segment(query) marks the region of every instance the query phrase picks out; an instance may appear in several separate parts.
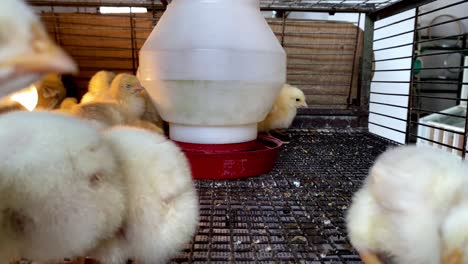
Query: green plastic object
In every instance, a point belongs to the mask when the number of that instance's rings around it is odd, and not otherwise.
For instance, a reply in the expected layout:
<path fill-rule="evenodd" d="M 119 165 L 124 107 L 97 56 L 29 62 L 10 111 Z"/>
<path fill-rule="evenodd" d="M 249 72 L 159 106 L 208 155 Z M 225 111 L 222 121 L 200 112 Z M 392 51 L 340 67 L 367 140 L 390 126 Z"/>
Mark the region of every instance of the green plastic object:
<path fill-rule="evenodd" d="M 421 72 L 422 64 L 421 60 L 420 59 L 416 59 L 414 62 L 413 67 L 413 73 L 415 74 L 419 74 Z"/>

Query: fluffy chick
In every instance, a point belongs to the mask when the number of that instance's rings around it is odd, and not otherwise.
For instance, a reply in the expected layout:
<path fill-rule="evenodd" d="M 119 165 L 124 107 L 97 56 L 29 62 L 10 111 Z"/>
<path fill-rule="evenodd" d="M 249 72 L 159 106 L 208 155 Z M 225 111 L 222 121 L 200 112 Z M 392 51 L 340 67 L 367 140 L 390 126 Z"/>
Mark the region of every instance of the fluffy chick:
<path fill-rule="evenodd" d="M 157 110 L 155 103 L 152 99 L 148 92 L 145 89 L 142 94 L 145 100 L 145 110 L 141 117 L 142 119 L 150 122 L 155 124 L 162 129 L 164 128 L 165 123 L 164 121 Z M 139 81 L 140 79 L 139 70 L 139 66 L 137 69 L 136 76 Z"/>
<path fill-rule="evenodd" d="M 185 244 L 189 242 L 195 231 L 198 221 L 198 198 L 194 187 L 188 162 L 185 156 L 174 143 L 160 135 L 134 128 L 119 127 L 110 129 L 105 135 L 118 157 L 121 170 L 126 177 L 125 185 L 128 192 L 128 209 L 122 233 L 111 240 L 107 241 L 89 255 L 95 257 L 103 263 L 112 264 L 124 264 L 128 259 L 132 259 L 138 263 L 166 263 L 169 259 L 177 254 Z"/>
<path fill-rule="evenodd" d="M 450 210 L 442 225 L 441 229 L 443 245 L 443 251 L 442 255 L 443 259 L 442 264 L 468 264 L 468 195 L 467 180 L 465 180 L 465 184 L 456 194 L 456 199 L 454 203 L 455 204 Z M 466 177 L 468 170 L 468 161 L 465 160 L 460 171 L 464 172 Z"/>
<path fill-rule="evenodd" d="M 54 72 L 59 73 L 73 73 L 77 72 L 77 66 L 69 56 L 49 38 L 47 33 L 43 25 L 30 7 L 22 0 L 2 0 L 0 3 L 0 97 L 5 96 L 21 89 L 40 79 L 43 74 Z"/>
<path fill-rule="evenodd" d="M 83 255 L 100 241 L 112 237 L 122 224 L 125 205 L 122 183 L 123 178 L 112 150 L 99 132 L 87 123 L 69 116 L 50 112 L 13 112 L 0 116 L 0 194 L 0 263 L 8 263 L 21 257 L 41 262 L 58 261 L 65 258 Z"/>
<path fill-rule="evenodd" d="M 146 91 L 144 91 L 142 95 L 145 101 L 145 110 L 142 115 L 140 119 L 145 120 L 154 124 L 161 128 L 163 128 L 164 124 L 164 122 L 156 108 L 154 102 Z"/>
<path fill-rule="evenodd" d="M 109 100 L 111 99 L 109 92 L 110 85 L 116 74 L 113 72 L 102 70 L 93 75 L 88 85 L 88 91 L 82 98 L 80 102 L 83 103 L 88 103 L 86 102 Z"/>
<path fill-rule="evenodd" d="M 27 109 L 20 104 L 16 102 L 12 102 L 12 103 L 8 101 L 7 103 L 0 102 L 0 114 L 2 114 L 15 111 L 26 111 Z"/>
<path fill-rule="evenodd" d="M 76 98 L 72 97 L 66 97 L 61 103 L 59 108 L 65 110 L 69 110 L 73 108 L 74 106 L 78 104 L 78 100 Z"/>
<path fill-rule="evenodd" d="M 122 125 L 126 125 L 139 127 L 147 129 L 157 133 L 163 134 L 163 130 L 155 125 L 149 122 L 140 119 L 128 112 L 128 110 L 119 104 L 114 102 L 91 102 L 73 106 L 68 112 L 73 115 L 81 118 L 86 119 L 93 123 L 98 129 L 103 129 L 114 126 Z"/>
<path fill-rule="evenodd" d="M 55 109 L 66 96 L 66 89 L 61 79 L 60 75 L 52 73 L 53 74 L 48 74 L 41 79 L 41 81 L 35 84 L 37 91 L 38 95 L 38 99 L 37 108 L 40 109 Z"/>
<path fill-rule="evenodd" d="M 292 123 L 295 117 L 297 112 L 297 108 L 303 107 L 307 107 L 304 93 L 298 88 L 290 85 L 286 83 L 282 88 L 272 107 L 272 109 L 263 121 L 258 123 L 258 132 L 268 132 L 275 129 L 285 129 L 289 127 Z"/>
<path fill-rule="evenodd" d="M 462 164 L 460 160 L 448 153 L 434 148 L 410 146 L 402 146 L 388 150 L 377 158 L 362 188 L 354 195 L 352 204 L 346 216 L 348 233 L 352 244 L 359 252 L 363 261 L 367 264 L 382 263 L 377 254 L 389 254 L 397 263 L 430 264 L 440 263 L 441 258 L 441 248 L 442 244 L 439 229 L 449 211 L 460 194 L 466 187 L 466 168 Z"/>
<path fill-rule="evenodd" d="M 464 193 L 464 197 L 460 200 L 458 204 L 451 209 L 441 228 L 443 251 L 441 264 L 468 264 L 468 201 Z M 468 170 L 468 165 L 466 169 Z"/>
<path fill-rule="evenodd" d="M 111 97 L 124 107 L 133 115 L 139 118 L 142 116 L 145 111 L 145 106 L 144 89 L 135 75 L 130 74 L 126 73 L 120 73 L 112 81 L 110 89 L 110 93 Z"/>

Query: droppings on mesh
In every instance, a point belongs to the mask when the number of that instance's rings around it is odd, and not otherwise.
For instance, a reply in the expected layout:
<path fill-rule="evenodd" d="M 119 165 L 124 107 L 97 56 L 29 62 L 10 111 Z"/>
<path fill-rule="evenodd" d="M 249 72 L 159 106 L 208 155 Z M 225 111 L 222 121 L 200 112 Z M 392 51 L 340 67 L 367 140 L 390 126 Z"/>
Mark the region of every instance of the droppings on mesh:
<path fill-rule="evenodd" d="M 360 186 L 375 158 L 392 143 L 371 134 L 359 131 L 328 131 L 292 130 L 290 143 L 283 146 L 275 168 L 269 174 L 245 179 L 226 181 L 196 181 L 200 202 L 200 222 L 198 231 L 192 241 L 172 263 L 195 262 L 225 262 L 229 261 L 244 262 L 263 262 L 267 263 L 288 261 L 310 263 L 360 263 L 360 259 L 350 245 L 346 235 L 344 215 L 349 206 L 352 195 Z"/>

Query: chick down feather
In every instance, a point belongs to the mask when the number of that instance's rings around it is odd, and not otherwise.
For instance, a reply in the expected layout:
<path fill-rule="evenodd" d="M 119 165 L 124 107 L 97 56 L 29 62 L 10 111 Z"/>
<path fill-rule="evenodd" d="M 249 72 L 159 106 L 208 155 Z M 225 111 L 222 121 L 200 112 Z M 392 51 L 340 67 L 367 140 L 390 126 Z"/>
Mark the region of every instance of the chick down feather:
<path fill-rule="evenodd" d="M 458 199 L 460 191 L 466 188 L 466 173 L 458 159 L 447 152 L 432 148 L 411 146 L 391 148 L 378 157 L 372 168 L 362 188 L 354 195 L 352 204 L 347 213 L 347 229 L 352 244 L 361 254 L 370 253 L 384 253 L 392 256 L 396 263 L 411 263 L 416 264 L 439 263 L 441 256 L 441 248 L 443 244 L 440 235 L 440 229 L 443 222 L 450 209 Z"/>
<path fill-rule="evenodd" d="M 65 258 L 83 255 L 101 240 L 111 237 L 121 225 L 125 206 L 122 183 L 122 177 L 112 150 L 97 130 L 86 123 L 70 116 L 49 112 L 23 112 L 7 113 L 0 116 L 0 196 L 0 263 L 8 263 L 21 257 L 38 261 L 59 261 Z"/>
<path fill-rule="evenodd" d="M 307 107 L 306 99 L 304 93 L 298 88 L 289 84 L 285 84 L 282 88 L 273 105 L 271 110 L 268 114 L 263 121 L 259 122 L 257 126 L 259 132 L 267 132 L 271 130 L 278 129 L 285 129 L 290 127 L 297 113 L 297 108 L 303 107 Z"/>
<path fill-rule="evenodd" d="M 106 137 L 118 157 L 125 180 L 129 205 L 121 234 L 104 243 L 90 254 L 104 263 L 115 264 L 126 263 L 127 259 L 132 259 L 140 263 L 165 263 L 179 251 L 191 238 L 195 231 L 198 221 L 198 198 L 194 187 L 188 162 L 185 156 L 173 142 L 167 140 L 164 136 L 136 128 L 120 127 L 115 127 L 106 132 Z"/>

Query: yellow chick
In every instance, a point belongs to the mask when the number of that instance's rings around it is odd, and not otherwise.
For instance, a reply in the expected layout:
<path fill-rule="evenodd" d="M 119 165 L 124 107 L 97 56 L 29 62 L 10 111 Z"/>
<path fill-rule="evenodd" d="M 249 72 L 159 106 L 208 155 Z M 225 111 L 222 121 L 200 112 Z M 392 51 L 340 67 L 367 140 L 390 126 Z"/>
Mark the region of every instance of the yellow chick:
<path fill-rule="evenodd" d="M 61 79 L 60 75 L 52 73 L 54 74 L 48 74 L 39 82 L 35 84 L 37 91 L 38 95 L 38 99 L 37 108 L 40 109 L 55 109 L 66 96 L 66 89 Z"/>
<path fill-rule="evenodd" d="M 85 103 L 95 101 L 103 101 L 111 99 L 109 92 L 110 85 L 116 73 L 112 72 L 103 70 L 97 72 L 91 79 L 88 85 L 88 91 L 82 98 L 80 102 Z"/>
<path fill-rule="evenodd" d="M 258 132 L 268 132 L 275 129 L 285 129 L 289 127 L 292 123 L 296 115 L 298 108 L 303 107 L 307 107 L 304 93 L 298 88 L 290 85 L 286 83 L 282 88 L 272 107 L 272 109 L 263 121 L 258 123 Z"/>
<path fill-rule="evenodd" d="M 140 119 L 153 123 L 158 126 L 158 127 L 163 128 L 164 124 L 163 120 L 159 114 L 155 106 L 153 101 L 149 95 L 145 90 L 142 95 L 143 95 L 145 102 L 145 110 L 142 115 Z"/>
<path fill-rule="evenodd" d="M 450 211 L 441 228 L 442 238 L 442 245 L 443 251 L 441 264 L 467 264 L 468 262 L 468 200 L 465 193 L 464 197 L 459 200 L 457 205 L 450 209 Z M 468 165 L 466 169 L 468 171 Z"/>
<path fill-rule="evenodd" d="M 74 106 L 78 104 L 78 100 L 76 98 L 72 97 L 66 97 L 61 103 L 59 108 L 62 110 L 71 110 Z"/>
<path fill-rule="evenodd" d="M 149 122 L 140 119 L 132 114 L 128 112 L 128 110 L 119 104 L 114 102 L 91 102 L 73 106 L 69 111 L 69 113 L 78 117 L 89 120 L 91 122 L 99 129 L 103 129 L 114 126 L 122 125 L 126 125 L 144 128 L 152 131 L 158 133 L 163 134 L 163 130 L 155 125 Z"/>
<path fill-rule="evenodd" d="M 164 121 L 157 110 L 157 109 L 154 102 L 148 92 L 145 90 L 142 94 L 145 100 L 145 110 L 141 117 L 142 120 L 145 120 L 155 124 L 159 127 L 162 128 L 164 127 L 165 123 Z M 139 71 L 139 66 L 136 73 L 136 77 L 139 79 L 140 78 Z"/>
<path fill-rule="evenodd" d="M 390 255 L 397 264 L 438 264 L 441 260 L 450 259 L 457 256 L 459 251 L 465 250 L 465 244 L 454 242 L 456 246 L 448 247 L 446 252 L 440 252 L 444 245 L 443 232 L 441 238 L 441 227 L 453 208 L 457 206 L 459 199 L 465 199 L 468 185 L 468 167 L 456 157 L 445 151 L 428 147 L 418 147 L 413 145 L 397 147 L 390 149 L 378 157 L 370 171 L 369 175 L 361 189 L 354 195 L 352 203 L 346 215 L 348 233 L 351 243 L 358 251 L 364 263 L 369 264 L 383 263 L 378 254 Z"/>
<path fill-rule="evenodd" d="M 16 102 L 12 103 L 8 102 L 9 103 L 0 103 L 0 114 L 2 114 L 15 111 L 23 111 L 28 110 L 20 104 Z"/>
<path fill-rule="evenodd" d="M 139 118 L 142 116 L 145 110 L 145 106 L 144 89 L 135 75 L 130 74 L 126 73 L 119 73 L 113 80 L 109 91 L 112 98 L 114 100 L 127 109 L 133 115 Z"/>
<path fill-rule="evenodd" d="M 0 3 L 0 98 L 24 88 L 41 78 L 43 74 L 55 72 L 58 73 L 77 73 L 77 66 L 73 60 L 58 46 L 50 39 L 43 25 L 32 9 L 22 0 L 2 0 Z"/>
<path fill-rule="evenodd" d="M 125 184 L 128 200 L 128 208 L 121 233 L 109 240 L 105 241 L 89 254 L 103 263 L 110 264 L 125 264 L 129 258 L 138 263 L 166 263 L 173 257 L 189 242 L 197 227 L 199 215 L 199 203 L 195 187 L 192 178 L 189 164 L 185 156 L 175 144 L 164 136 L 148 132 L 140 129 L 124 127 L 115 127 L 103 133 L 111 145 L 121 167 L 121 171 L 125 176 Z"/>

